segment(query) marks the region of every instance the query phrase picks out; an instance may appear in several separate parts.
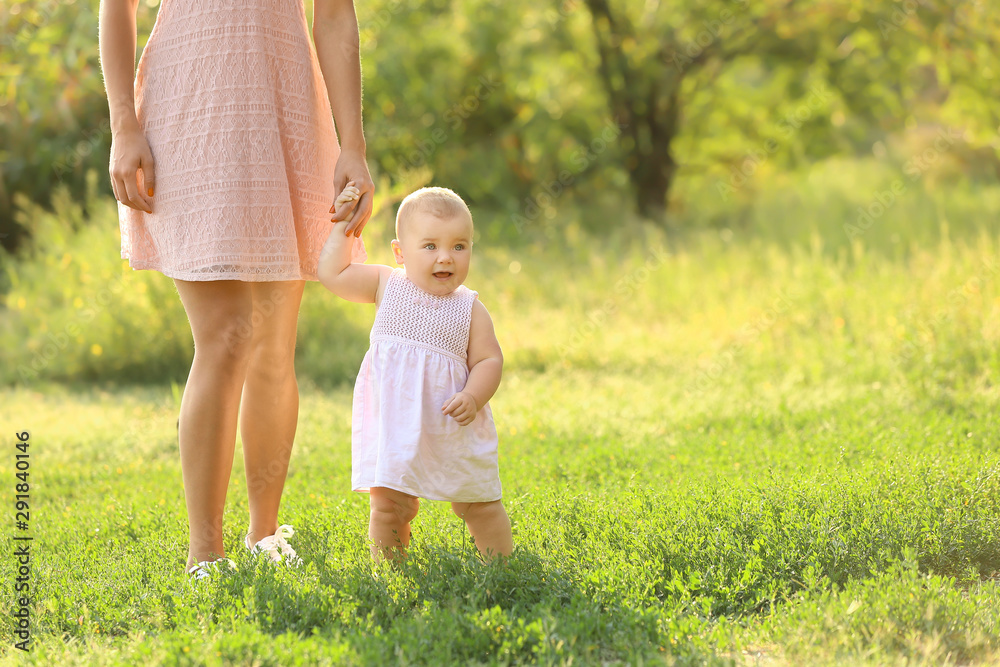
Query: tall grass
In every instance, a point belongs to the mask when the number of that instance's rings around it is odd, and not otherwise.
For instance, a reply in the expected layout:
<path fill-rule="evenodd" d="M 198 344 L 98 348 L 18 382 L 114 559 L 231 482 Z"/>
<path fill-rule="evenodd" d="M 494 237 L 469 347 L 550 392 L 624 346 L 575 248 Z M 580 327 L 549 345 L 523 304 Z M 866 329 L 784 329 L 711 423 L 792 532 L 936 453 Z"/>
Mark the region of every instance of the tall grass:
<path fill-rule="evenodd" d="M 857 223 L 851 212 L 874 201 L 871 193 L 888 191 L 899 173 L 879 164 L 828 162 L 802 173 L 778 177 L 750 208 L 729 210 L 729 219 L 721 217 L 719 197 L 707 191 L 686 215 L 693 231 L 679 234 L 620 216 L 598 234 L 582 216 L 568 210 L 555 222 L 518 234 L 504 219 L 477 212 L 481 232 L 469 280 L 494 316 L 509 368 L 659 367 L 671 372 L 690 397 L 728 388 L 728 383 L 845 380 L 933 377 L 937 387 L 986 382 L 998 369 L 1000 322 L 995 306 L 1000 295 L 1000 244 L 995 220 L 1000 211 L 1000 188 L 962 184 L 950 189 L 924 189 L 925 181 L 915 182 L 865 230 L 850 237 L 843 226 Z M 27 384 L 44 380 L 183 382 L 193 349 L 185 317 L 171 281 L 156 272 L 132 272 L 118 256 L 116 212 L 109 197 L 92 196 L 93 219 L 84 222 L 79 209 L 64 193 L 56 198 L 56 213 L 29 206 L 22 216 L 35 230 L 36 243 L 26 257 L 2 257 L 8 289 L 0 302 L 0 382 Z M 301 310 L 298 360 L 301 378 L 325 386 L 352 381 L 365 347 L 374 309 L 340 301 L 311 282 Z M 392 211 L 385 205 L 365 232 L 372 260 L 391 264 Z"/>

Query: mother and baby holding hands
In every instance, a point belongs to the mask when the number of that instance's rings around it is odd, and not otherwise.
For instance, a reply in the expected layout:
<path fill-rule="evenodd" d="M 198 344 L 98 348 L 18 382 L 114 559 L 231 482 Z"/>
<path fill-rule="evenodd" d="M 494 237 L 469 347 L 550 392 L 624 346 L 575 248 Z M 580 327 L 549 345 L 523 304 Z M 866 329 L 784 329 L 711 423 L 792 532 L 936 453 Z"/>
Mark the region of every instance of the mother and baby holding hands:
<path fill-rule="evenodd" d="M 194 357 L 181 404 L 178 433 L 189 527 L 188 572 L 195 578 L 209 576 L 225 559 L 222 520 L 239 424 L 246 472 L 250 516 L 244 547 L 280 563 L 302 562 L 287 541 L 295 532 L 277 518 L 297 423 L 298 393 L 294 367 L 297 318 L 305 281 L 317 279 L 341 299 L 376 305 L 376 317 L 355 387 L 352 420 L 352 489 L 369 494 L 371 552 L 376 561 L 403 558 L 420 498 L 446 501 L 466 523 L 485 559 L 509 555 L 513 548 L 510 522 L 502 503 L 497 457 L 498 438 L 488 402 L 499 386 L 503 359 L 488 311 L 466 286 L 473 244 L 473 219 L 465 202 L 449 188 L 423 188 L 407 196 L 398 209 L 392 251 L 399 268 L 367 264 L 361 233 L 371 214 L 374 192 L 362 129 L 359 30 L 352 0 L 314 0 L 312 46 L 302 0 L 161 0 L 155 25 L 135 69 L 137 0 L 101 0 L 100 49 L 112 124 L 111 182 L 119 207 L 123 255 L 134 269 L 154 269 L 173 279 L 194 335 Z"/>

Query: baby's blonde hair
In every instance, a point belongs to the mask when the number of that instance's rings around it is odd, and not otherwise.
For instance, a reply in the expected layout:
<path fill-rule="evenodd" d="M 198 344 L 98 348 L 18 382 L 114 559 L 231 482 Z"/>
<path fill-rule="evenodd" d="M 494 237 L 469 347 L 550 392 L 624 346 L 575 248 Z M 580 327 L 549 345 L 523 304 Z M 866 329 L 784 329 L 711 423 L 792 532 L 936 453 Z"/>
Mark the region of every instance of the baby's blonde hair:
<path fill-rule="evenodd" d="M 464 216 L 472 223 L 471 212 L 462 198 L 452 190 L 444 187 L 425 187 L 417 190 L 407 196 L 402 202 L 397 212 L 395 224 L 396 239 L 401 239 L 400 230 L 404 223 L 417 213 L 429 213 L 440 219 Z"/>

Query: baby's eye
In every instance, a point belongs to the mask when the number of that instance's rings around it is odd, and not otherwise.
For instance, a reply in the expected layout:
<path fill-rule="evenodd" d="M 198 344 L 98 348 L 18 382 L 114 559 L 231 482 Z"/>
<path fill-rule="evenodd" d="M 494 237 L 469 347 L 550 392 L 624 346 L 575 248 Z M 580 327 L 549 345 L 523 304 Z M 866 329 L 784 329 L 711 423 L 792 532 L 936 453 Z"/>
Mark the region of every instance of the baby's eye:
<path fill-rule="evenodd" d="M 465 246 L 462 244 L 455 244 L 457 245 L 453 248 L 456 250 L 460 251 L 465 249 Z"/>
<path fill-rule="evenodd" d="M 428 243 L 423 246 L 424 249 L 428 249 L 432 250 L 435 249 L 435 244 L 432 243 Z"/>

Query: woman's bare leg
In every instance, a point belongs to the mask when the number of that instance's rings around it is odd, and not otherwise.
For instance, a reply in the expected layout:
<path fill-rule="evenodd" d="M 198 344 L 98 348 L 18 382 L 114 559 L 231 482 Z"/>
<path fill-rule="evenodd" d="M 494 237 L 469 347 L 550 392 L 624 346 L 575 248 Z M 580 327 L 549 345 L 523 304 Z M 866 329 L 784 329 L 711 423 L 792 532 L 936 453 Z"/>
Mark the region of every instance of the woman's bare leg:
<path fill-rule="evenodd" d="M 182 398 L 178 434 L 189 525 L 189 548 L 187 566 L 224 555 L 222 520 L 233 459 L 240 396 L 250 355 L 250 340 L 241 335 L 241 329 L 250 316 L 252 304 L 250 285 L 239 281 L 212 281 L 198 282 L 174 280 L 191 325 L 195 346 L 194 357 Z"/>
<path fill-rule="evenodd" d="M 304 288 L 304 281 L 252 283 L 253 311 L 247 329 L 252 331 L 252 344 L 240 411 L 240 428 L 248 490 L 250 516 L 249 539 L 251 545 L 263 538 L 274 534 L 278 526 L 277 518 L 297 424 L 299 398 L 294 363 L 298 312 Z"/>

